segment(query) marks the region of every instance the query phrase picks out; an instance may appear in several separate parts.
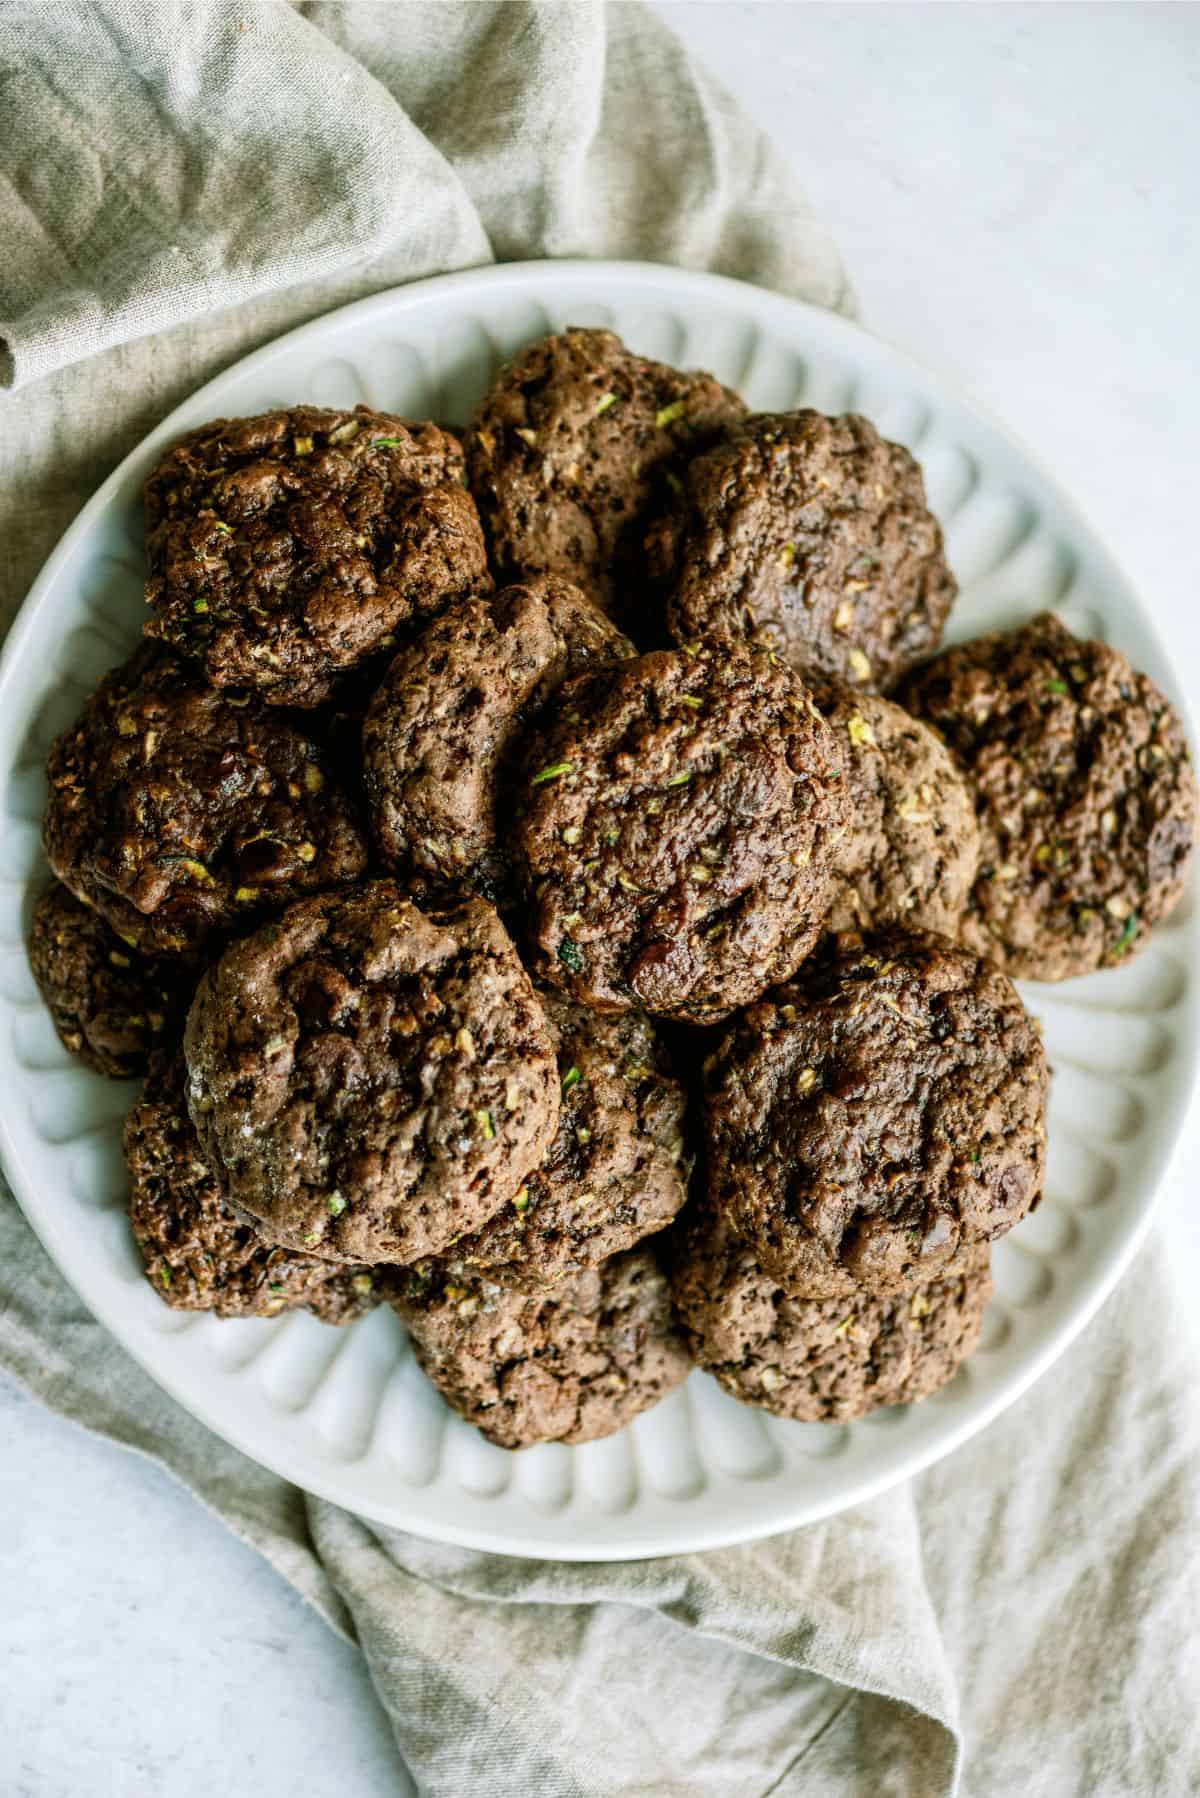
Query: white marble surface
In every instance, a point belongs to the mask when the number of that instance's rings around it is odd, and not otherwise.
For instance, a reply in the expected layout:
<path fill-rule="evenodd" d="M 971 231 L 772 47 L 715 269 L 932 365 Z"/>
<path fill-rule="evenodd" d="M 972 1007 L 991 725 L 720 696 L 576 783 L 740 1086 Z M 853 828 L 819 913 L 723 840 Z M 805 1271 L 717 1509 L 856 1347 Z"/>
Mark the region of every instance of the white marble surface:
<path fill-rule="evenodd" d="M 853 274 L 866 323 L 949 375 L 1022 438 L 1074 493 L 1157 613 L 1195 707 L 1200 711 L 1200 611 L 1195 516 L 1200 479 L 1200 371 L 1194 322 L 1200 255 L 1193 186 L 1200 159 L 1200 8 L 1168 5 L 733 5 L 717 2 L 659 8 L 791 155 L 814 204 L 831 222 Z M 359 1661 L 269 1570 L 161 1475 L 133 1457 L 70 1429 L 0 1385 L 0 1793 L 10 1798 L 207 1798 L 263 1790 L 297 1790 L 309 1798 L 393 1798 L 410 1790 Z M 1165 1196 L 1160 1225 L 1177 1266 L 1192 1267 L 1200 1250 L 1200 1224 L 1182 1176 Z"/>

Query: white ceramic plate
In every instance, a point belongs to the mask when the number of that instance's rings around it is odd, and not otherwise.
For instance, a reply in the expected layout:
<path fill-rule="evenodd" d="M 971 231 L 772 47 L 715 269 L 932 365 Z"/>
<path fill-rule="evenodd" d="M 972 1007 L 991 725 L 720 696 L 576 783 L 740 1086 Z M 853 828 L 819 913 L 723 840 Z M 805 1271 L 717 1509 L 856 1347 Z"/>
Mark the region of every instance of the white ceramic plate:
<path fill-rule="evenodd" d="M 493 1448 L 446 1409 L 416 1367 L 397 1319 L 384 1309 L 342 1333 L 301 1314 L 229 1323 L 168 1310 L 146 1284 L 126 1219 L 119 1127 L 133 1090 L 83 1072 L 60 1047 L 27 970 L 23 942 L 32 895 L 46 876 L 38 842 L 45 752 L 100 673 L 133 647 L 142 618 L 141 482 L 168 442 L 204 420 L 310 400 L 465 421 L 496 366 L 525 342 L 568 323 L 612 325 L 637 351 L 713 371 L 759 408 L 859 409 L 919 455 L 962 588 L 949 636 L 961 639 L 1053 606 L 1076 631 L 1112 639 L 1170 692 L 1172 675 L 1144 612 L 1117 568 L 1056 489 L 1005 436 L 908 359 L 838 317 L 728 280 L 640 265 L 557 263 L 487 269 L 417 284 L 344 309 L 295 332 L 219 376 L 170 417 L 105 483 L 55 550 L 24 606 L 0 665 L 0 767 L 4 823 L 0 867 L 0 1143 L 13 1188 L 44 1244 L 94 1313 L 167 1391 L 229 1442 L 299 1484 L 370 1517 L 432 1537 L 520 1555 L 604 1559 L 703 1549 L 809 1522 L 866 1498 L 942 1456 L 992 1419 L 1054 1361 L 1111 1289 L 1143 1236 L 1183 1115 L 1193 1072 L 1197 1026 L 1195 922 L 1179 914 L 1129 966 L 1025 996 L 1043 1021 L 1053 1066 L 1048 1191 L 1043 1207 L 995 1250 L 996 1294 L 977 1355 L 934 1399 L 847 1426 L 787 1424 L 738 1405 L 702 1374 L 613 1439 L 575 1449 L 553 1444 L 515 1455 Z"/>

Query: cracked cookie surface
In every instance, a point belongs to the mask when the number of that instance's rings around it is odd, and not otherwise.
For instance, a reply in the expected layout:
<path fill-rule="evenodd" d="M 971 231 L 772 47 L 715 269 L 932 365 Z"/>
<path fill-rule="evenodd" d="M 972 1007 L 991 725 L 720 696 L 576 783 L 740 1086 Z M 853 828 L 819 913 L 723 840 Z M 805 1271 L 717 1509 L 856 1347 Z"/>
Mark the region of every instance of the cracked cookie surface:
<path fill-rule="evenodd" d="M 577 1006 L 561 995 L 544 989 L 540 995 L 557 1053 L 561 1100 L 557 1133 L 545 1158 L 513 1199 L 479 1230 L 454 1242 L 453 1257 L 505 1283 L 536 1291 L 602 1262 L 668 1225 L 686 1200 L 688 1166 L 684 1137 L 687 1094 L 672 1070 L 653 1024 L 642 1012 L 604 1016 Z"/>
<path fill-rule="evenodd" d="M 230 1200 L 252 1218 L 265 1239 L 338 1260 L 402 1263 L 439 1252 L 508 1202 L 547 1152 L 558 1121 L 559 1085 L 553 1048 L 540 1003 L 498 915 L 475 897 L 421 911 L 396 883 L 381 879 L 304 901 L 247 939 L 235 943 L 201 981 L 187 1022 L 188 1105 L 204 1148 Z"/>
<path fill-rule="evenodd" d="M 647 1248 L 637 1248 L 539 1294 L 523 1293 L 493 1282 L 449 1257 L 410 1269 L 395 1307 L 408 1327 L 418 1362 L 449 1404 L 495 1444 L 512 1450 L 547 1441 L 582 1443 L 609 1435 L 657 1402 L 685 1378 L 691 1366 L 675 1321 L 668 1280 Z"/>
<path fill-rule="evenodd" d="M 791 1298 L 763 1273 L 753 1250 L 717 1219 L 701 1214 L 684 1227 L 674 1258 L 672 1285 L 678 1316 L 692 1356 L 736 1399 L 802 1422 L 849 1421 L 881 1407 L 918 1401 L 947 1383 L 978 1344 L 985 1308 L 991 1296 L 990 1251 L 985 1244 L 966 1251 L 958 1268 L 910 1292 L 881 1298 L 860 1292 L 829 1300 Z"/>
<path fill-rule="evenodd" d="M 145 495 L 150 617 L 145 630 L 199 661 L 213 685 L 254 688 L 272 704 L 310 707 L 326 700 L 337 680 L 370 656 L 396 628 L 434 613 L 452 597 L 490 586 L 479 516 L 465 486 L 465 466 L 459 441 L 431 422 L 417 423 L 367 409 L 335 410 L 304 406 L 249 418 L 213 421 L 186 436 L 169 451 L 147 482 Z"/>
<path fill-rule="evenodd" d="M 494 597 L 469 599 L 449 609 L 391 663 L 367 709 L 363 733 L 365 784 L 376 839 L 389 866 L 402 870 L 414 868 L 436 880 L 467 885 L 494 899 L 507 895 L 510 882 L 505 801 L 524 733 L 564 680 L 587 669 L 634 655 L 634 647 L 577 587 L 552 575 L 510 586 Z"/>
<path fill-rule="evenodd" d="M 223 693 L 204 684 L 194 667 L 159 645 L 146 643 L 101 682 L 76 723 L 56 740 L 48 761 L 49 798 L 42 835 L 53 872 L 79 898 L 94 907 L 122 937 L 147 954 L 194 957 L 218 938 L 312 891 L 358 877 L 366 866 L 366 845 L 319 749 L 281 716 L 245 694 Z"/>
<path fill-rule="evenodd" d="M 708 374 L 682 371 L 632 354 L 614 334 L 605 330 L 570 329 L 529 346 L 504 370 L 479 409 L 466 441 L 470 485 L 478 503 L 497 577 L 508 582 L 537 572 L 554 573 L 583 585 L 598 603 L 637 633 L 641 620 L 638 601 L 645 589 L 641 538 L 648 514 L 668 500 L 686 462 L 746 416 L 742 401 Z"/>
<path fill-rule="evenodd" d="M 513 856 L 529 903 L 527 934 L 540 975 L 601 1011 L 642 1007 L 692 1023 L 714 1022 L 792 972 L 817 940 L 830 902 L 833 839 L 846 822 L 847 786 L 841 746 L 797 676 L 764 651 L 722 646 L 710 650 L 655 652 L 568 684 L 558 695 L 555 721 L 529 745 Z"/>
<path fill-rule="evenodd" d="M 28 948 L 30 966 L 63 1045 L 96 1072 L 120 1079 L 143 1073 L 151 1053 L 182 1018 L 190 991 L 189 984 L 171 964 L 142 956 L 116 935 L 95 910 L 80 901 L 57 881 L 40 896 L 33 913 Z"/>
<path fill-rule="evenodd" d="M 961 940 L 1018 978 L 1059 980 L 1117 964 L 1142 948 L 1152 927 L 1165 919 L 1181 896 L 1196 837 L 1197 785 L 1182 722 L 1167 698 L 1118 651 L 1103 643 L 1079 639 L 1048 612 L 1014 632 L 995 634 L 955 647 L 912 674 L 898 697 L 941 732 L 973 782 L 980 832 L 980 867 L 959 932 Z"/>
<path fill-rule="evenodd" d="M 836 679 L 865 690 L 889 690 L 909 666 L 936 648 L 957 587 L 944 559 L 941 528 L 926 506 L 921 469 L 905 449 L 882 438 L 867 420 L 856 415 L 834 418 L 805 409 L 793 413 L 756 415 L 723 442 L 688 464 L 678 504 L 648 531 L 647 549 L 652 576 L 666 592 L 667 623 L 675 640 L 760 638 L 805 675 Z"/>
<path fill-rule="evenodd" d="M 955 937 L 979 866 L 979 837 L 973 793 L 959 765 L 932 728 L 880 696 L 840 688 L 821 690 L 815 695 L 833 730 L 845 738 L 852 795 L 851 820 L 836 852 L 841 880 L 826 928 L 870 930 L 896 924 Z"/>
<path fill-rule="evenodd" d="M 1039 1034 L 1006 975 L 945 938 L 894 931 L 865 939 L 852 933 L 829 938 L 799 976 L 741 1014 L 705 1066 L 705 1114 L 710 1202 L 754 1248 L 765 1276 L 797 1297 L 836 1298 L 860 1290 L 879 1296 L 909 1290 L 960 1265 L 961 1254 L 1010 1230 L 1040 1199 L 1045 1157 L 1046 1061 Z"/>
<path fill-rule="evenodd" d="M 347 1324 L 374 1307 L 385 1294 L 379 1269 L 338 1267 L 317 1258 L 264 1244 L 250 1226 L 230 1209 L 203 1154 L 185 1105 L 186 1071 L 180 1053 L 156 1054 L 143 1093 L 124 1122 L 123 1147 L 130 1178 L 130 1223 L 143 1258 L 147 1278 L 163 1302 L 176 1309 L 213 1311 L 220 1317 L 269 1316 L 297 1308 L 308 1309 L 326 1323 Z"/>

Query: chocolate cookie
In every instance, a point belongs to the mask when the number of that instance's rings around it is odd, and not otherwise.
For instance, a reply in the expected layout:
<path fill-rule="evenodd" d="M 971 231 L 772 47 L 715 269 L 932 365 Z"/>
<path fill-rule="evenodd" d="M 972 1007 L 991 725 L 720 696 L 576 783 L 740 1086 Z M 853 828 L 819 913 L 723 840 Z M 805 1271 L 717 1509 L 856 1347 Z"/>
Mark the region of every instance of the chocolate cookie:
<path fill-rule="evenodd" d="M 367 712 L 363 736 L 366 787 L 376 840 L 389 866 L 401 869 L 415 866 L 436 879 L 468 885 L 494 898 L 508 889 L 507 852 L 497 827 L 499 790 L 527 723 L 568 675 L 635 654 L 633 645 L 572 585 L 551 575 L 505 589 L 495 598 L 471 598 L 450 609 L 392 663 Z"/>
<path fill-rule="evenodd" d="M 536 1291 L 596 1265 L 668 1225 L 686 1200 L 688 1167 L 684 1139 L 686 1092 L 674 1077 L 651 1022 L 640 1012 L 606 1018 L 577 1006 L 556 993 L 541 995 L 558 1062 L 561 1102 L 557 1135 L 545 1159 L 510 1202 L 477 1232 L 458 1238 L 452 1250 L 454 1259 L 508 1284 Z"/>
<path fill-rule="evenodd" d="M 189 434 L 169 452 L 146 483 L 149 633 L 200 660 L 213 685 L 251 687 L 271 703 L 309 707 L 325 699 L 337 677 L 369 656 L 399 624 L 431 614 L 452 597 L 490 586 L 479 516 L 465 487 L 462 445 L 432 423 L 415 423 L 360 407 L 350 411 L 300 407 L 246 419 L 217 420 Z"/>
<path fill-rule="evenodd" d="M 981 838 L 980 868 L 959 933 L 963 941 L 1019 978 L 1059 980 L 1119 962 L 1143 947 L 1151 927 L 1167 916 L 1182 893 L 1195 835 L 1198 791 L 1182 723 L 1167 698 L 1119 652 L 1103 643 L 1078 639 L 1048 612 L 1015 632 L 990 636 L 956 647 L 909 677 L 902 701 L 941 730 L 974 783 Z"/>
<path fill-rule="evenodd" d="M 570 329 L 529 346 L 501 374 L 481 406 L 466 441 L 468 470 L 498 578 L 510 581 L 538 572 L 553 573 L 582 585 L 608 611 L 623 619 L 635 610 L 644 586 L 640 540 L 648 513 L 669 494 L 687 460 L 746 417 L 744 403 L 707 373 L 685 373 L 632 354 L 613 333 L 604 330 Z"/>
<path fill-rule="evenodd" d="M 842 882 L 827 923 L 828 930 L 881 928 L 893 924 L 955 936 L 979 865 L 979 836 L 972 793 L 962 771 L 935 731 L 884 698 L 841 688 L 818 693 L 817 700 L 833 728 L 844 736 L 849 758 L 853 799 L 851 821 L 836 853 Z"/>
<path fill-rule="evenodd" d="M 175 1309 L 214 1311 L 220 1317 L 269 1316 L 285 1310 L 306 1307 L 327 1323 L 346 1324 L 373 1307 L 384 1295 L 384 1279 L 377 1270 L 334 1268 L 329 1262 L 266 1245 L 229 1209 L 207 1164 L 184 1103 L 184 1066 L 180 1054 L 156 1054 L 142 1095 L 125 1120 L 123 1146 L 130 1177 L 130 1222 L 144 1260 L 147 1278 L 163 1300 Z"/>
<path fill-rule="evenodd" d="M 517 1449 L 545 1441 L 580 1443 L 611 1435 L 685 1379 L 690 1366 L 674 1320 L 667 1278 L 644 1247 L 606 1261 L 601 1267 L 560 1282 L 552 1291 L 533 1296 L 501 1286 L 447 1258 L 410 1269 L 395 1307 L 408 1326 L 418 1362 L 449 1404 L 501 1448 Z"/>
<path fill-rule="evenodd" d="M 41 895 L 34 909 L 29 941 L 29 962 L 62 1044 L 94 1071 L 120 1079 L 142 1073 L 152 1050 L 161 1043 L 186 1006 L 186 983 L 181 983 L 177 968 L 141 957 L 116 935 L 93 909 L 79 901 L 57 881 Z"/>
<path fill-rule="evenodd" d="M 185 1030 L 190 1112 L 229 1200 L 256 1221 L 263 1238 L 332 1259 L 404 1263 L 440 1251 L 512 1200 L 554 1140 L 560 1089 L 553 1048 L 540 1004 L 496 913 L 478 898 L 423 912 L 392 881 L 375 881 L 301 903 L 249 938 L 235 943 L 201 982 Z"/>
<path fill-rule="evenodd" d="M 961 1251 L 1004 1234 L 1038 1202 L 1044 1168 L 1047 1067 L 1039 1035 L 1006 975 L 941 937 L 893 931 L 865 939 L 849 934 L 829 939 L 797 979 L 773 992 L 738 1019 L 706 1066 L 705 1118 L 711 1203 L 754 1248 L 764 1274 L 793 1295 L 817 1299 L 898 1293 L 962 1268 Z"/>
<path fill-rule="evenodd" d="M 984 1310 L 991 1296 L 990 1249 L 984 1244 L 965 1251 L 960 1269 L 904 1294 L 878 1298 L 859 1291 L 838 1299 L 797 1299 L 780 1290 L 762 1271 L 754 1252 L 717 1219 L 703 1215 L 687 1230 L 673 1270 L 673 1293 L 680 1322 L 693 1358 L 736 1398 L 781 1416 L 809 1422 L 852 1420 L 880 1407 L 916 1402 L 947 1383 L 978 1343 Z"/>
<path fill-rule="evenodd" d="M 540 973 L 585 1003 L 610 1012 L 636 1005 L 694 1023 L 717 1020 L 799 966 L 821 930 L 831 897 L 832 838 L 846 823 L 845 763 L 840 744 L 797 677 L 762 651 L 724 646 L 714 650 L 656 652 L 569 683 L 558 695 L 555 721 L 533 743 L 525 775 L 526 797 L 515 835 L 514 859 L 530 901 L 529 936 Z"/>
<path fill-rule="evenodd" d="M 957 587 L 943 557 L 942 530 L 926 506 L 920 467 L 904 448 L 881 438 L 868 420 L 852 415 L 835 419 L 806 409 L 795 413 L 757 415 L 724 442 L 689 464 L 680 501 L 648 534 L 649 570 L 667 591 L 667 624 L 676 640 L 762 638 L 802 673 L 839 680 L 860 688 L 887 691 L 913 663 L 936 648 Z"/>
<path fill-rule="evenodd" d="M 245 695 L 224 695 L 203 684 L 189 665 L 158 645 L 144 644 L 129 661 L 105 677 L 74 726 L 56 740 L 48 762 L 50 796 L 44 823 L 45 849 L 54 872 L 73 893 L 100 912 L 123 939 L 149 954 L 194 955 L 214 938 L 316 889 L 358 877 L 365 867 L 366 850 L 343 796 L 328 782 L 317 747 L 281 718 Z"/>

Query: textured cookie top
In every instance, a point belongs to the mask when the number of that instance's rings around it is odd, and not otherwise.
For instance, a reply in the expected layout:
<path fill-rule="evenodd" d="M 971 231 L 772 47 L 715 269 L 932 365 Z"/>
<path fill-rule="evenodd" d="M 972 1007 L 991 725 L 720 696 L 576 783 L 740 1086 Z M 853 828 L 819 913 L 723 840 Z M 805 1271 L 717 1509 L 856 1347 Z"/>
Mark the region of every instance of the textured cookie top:
<path fill-rule="evenodd" d="M 272 703 L 311 707 L 326 698 L 336 678 L 370 654 L 397 626 L 435 611 L 450 598 L 490 585 L 479 518 L 464 485 L 463 454 L 459 441 L 432 423 L 415 423 L 367 409 L 331 410 L 305 406 L 245 419 L 213 421 L 176 444 L 148 480 L 145 495 L 149 578 L 147 631 L 199 659 L 213 684 L 253 687 Z"/>
<path fill-rule="evenodd" d="M 191 1116 L 227 1195 L 274 1242 L 344 1260 L 404 1262 L 439 1252 L 511 1200 L 554 1140 L 560 1088 L 554 1053 L 540 1004 L 498 917 L 487 903 L 474 898 L 423 913 L 392 881 L 376 881 L 304 902 L 229 950 L 200 983 L 185 1033 Z"/>
<path fill-rule="evenodd" d="M 1164 695 L 1119 652 L 1103 643 L 1078 639 L 1048 613 L 1015 632 L 984 637 L 951 650 L 911 676 L 900 697 L 942 732 L 974 783 L 981 839 L 980 870 L 960 932 L 962 940 L 1018 977 L 1057 980 L 1117 963 L 1143 947 L 1150 928 L 1165 918 L 1181 895 L 1194 842 L 1198 791 L 1181 720 Z"/>
<path fill-rule="evenodd" d="M 683 1139 L 687 1094 L 676 1079 L 652 1024 L 641 1012 L 605 1017 L 546 990 L 540 994 L 557 1054 L 561 1096 L 558 1131 L 546 1157 L 513 1199 L 477 1232 L 457 1239 L 452 1252 L 455 1259 L 511 1285 L 537 1290 L 595 1265 L 668 1225 L 686 1200 L 688 1163 Z"/>
<path fill-rule="evenodd" d="M 48 763 L 49 796 L 43 838 L 52 869 L 70 890 L 101 913 L 120 935 L 147 953 L 193 956 L 218 936 L 309 892 L 362 874 L 367 852 L 343 796 L 328 779 L 317 747 L 276 714 L 245 695 L 225 695 L 205 685 L 191 666 L 158 645 L 144 644 L 129 661 L 108 675 L 88 701 L 78 722 L 55 741 Z"/>
<path fill-rule="evenodd" d="M 883 1406 L 915 1402 L 947 1383 L 978 1343 L 984 1311 L 991 1295 L 990 1250 L 983 1244 L 962 1252 L 959 1268 L 908 1293 L 879 1298 L 860 1291 L 835 1299 L 800 1299 L 789 1296 L 764 1274 L 753 1251 L 718 1220 L 700 1209 L 690 1215 L 674 1260 L 673 1293 L 681 1326 L 694 1359 L 737 1399 L 800 1421 L 846 1421 Z"/>
<path fill-rule="evenodd" d="M 528 932 L 540 973 L 584 1002 L 609 1011 L 637 1005 L 693 1023 L 717 1020 L 796 968 L 818 936 L 830 901 L 832 838 L 846 822 L 844 759 L 840 745 L 797 677 L 764 652 L 723 647 L 714 651 L 656 652 L 570 683 L 557 696 L 554 722 L 533 741 L 526 761 L 524 809 L 516 829 L 514 858 L 530 902 Z"/>
<path fill-rule="evenodd" d="M 1017 1223 L 1040 1197 L 1044 1164 L 1047 1067 L 1039 1035 L 1006 975 L 943 938 L 896 932 L 865 939 L 848 934 L 828 941 L 798 977 L 740 1016 L 706 1066 L 705 1115 L 711 1202 L 754 1247 L 765 1275 L 794 1294 L 816 1298 L 901 1292 L 942 1273 L 964 1246 L 994 1239 Z"/>
<path fill-rule="evenodd" d="M 979 838 L 973 795 L 963 772 L 934 730 L 884 698 L 839 687 L 818 693 L 817 700 L 834 730 L 845 737 L 853 799 L 850 824 L 836 851 L 842 880 L 827 923 L 830 930 L 876 929 L 895 924 L 955 936 L 979 866 Z"/>
<path fill-rule="evenodd" d="M 493 598 L 471 598 L 451 608 L 392 662 L 367 711 L 363 739 L 366 790 L 376 839 L 388 864 L 399 870 L 416 867 L 434 879 L 469 885 L 493 898 L 508 890 L 508 855 L 497 801 L 513 772 L 512 761 L 531 719 L 567 676 L 632 655 L 635 648 L 575 586 L 551 575 L 509 587 Z"/>
<path fill-rule="evenodd" d="M 760 637 L 802 673 L 839 680 L 866 689 L 888 690 L 911 664 L 936 648 L 957 588 L 944 560 L 941 528 L 926 507 L 920 467 L 904 448 L 881 438 L 869 421 L 854 415 L 832 418 L 804 409 L 794 413 L 757 415 L 722 443 L 689 463 L 681 496 L 673 512 L 651 530 L 647 545 L 652 573 L 667 591 L 667 624 L 677 640 Z"/>
<path fill-rule="evenodd" d="M 645 1248 L 609 1259 L 599 1269 L 563 1280 L 549 1292 L 528 1294 L 498 1285 L 449 1258 L 411 1268 L 396 1307 L 408 1326 L 418 1361 L 448 1403 L 497 1445 L 514 1450 L 544 1441 L 579 1443 L 610 1435 L 685 1379 L 690 1365 L 674 1320 L 667 1278 Z"/>
<path fill-rule="evenodd" d="M 28 948 L 31 969 L 63 1045 L 96 1072 L 119 1078 L 141 1074 L 151 1052 L 178 1022 L 187 1003 L 188 987 L 170 965 L 142 957 L 112 931 L 98 913 L 77 899 L 57 881 L 42 893 L 34 908 Z"/>
<path fill-rule="evenodd" d="M 339 1268 L 326 1261 L 263 1244 L 246 1222 L 229 1209 L 203 1154 L 184 1101 L 185 1071 L 181 1054 L 156 1054 L 143 1093 L 125 1120 L 123 1146 L 130 1179 L 130 1222 L 144 1260 L 146 1276 L 164 1302 L 176 1309 L 213 1311 L 219 1316 L 271 1316 L 288 1309 L 307 1308 L 327 1323 L 346 1324 L 373 1307 L 382 1295 L 382 1280 L 369 1268 Z"/>
<path fill-rule="evenodd" d="M 529 346 L 504 370 L 482 404 L 466 440 L 470 485 L 477 500 L 497 576 L 508 581 L 536 572 L 555 573 L 583 585 L 604 608 L 624 620 L 645 588 L 640 540 L 649 510 L 671 496 L 671 485 L 690 456 L 707 447 L 746 416 L 743 402 L 708 374 L 683 372 L 632 354 L 611 331 L 572 329 Z"/>

